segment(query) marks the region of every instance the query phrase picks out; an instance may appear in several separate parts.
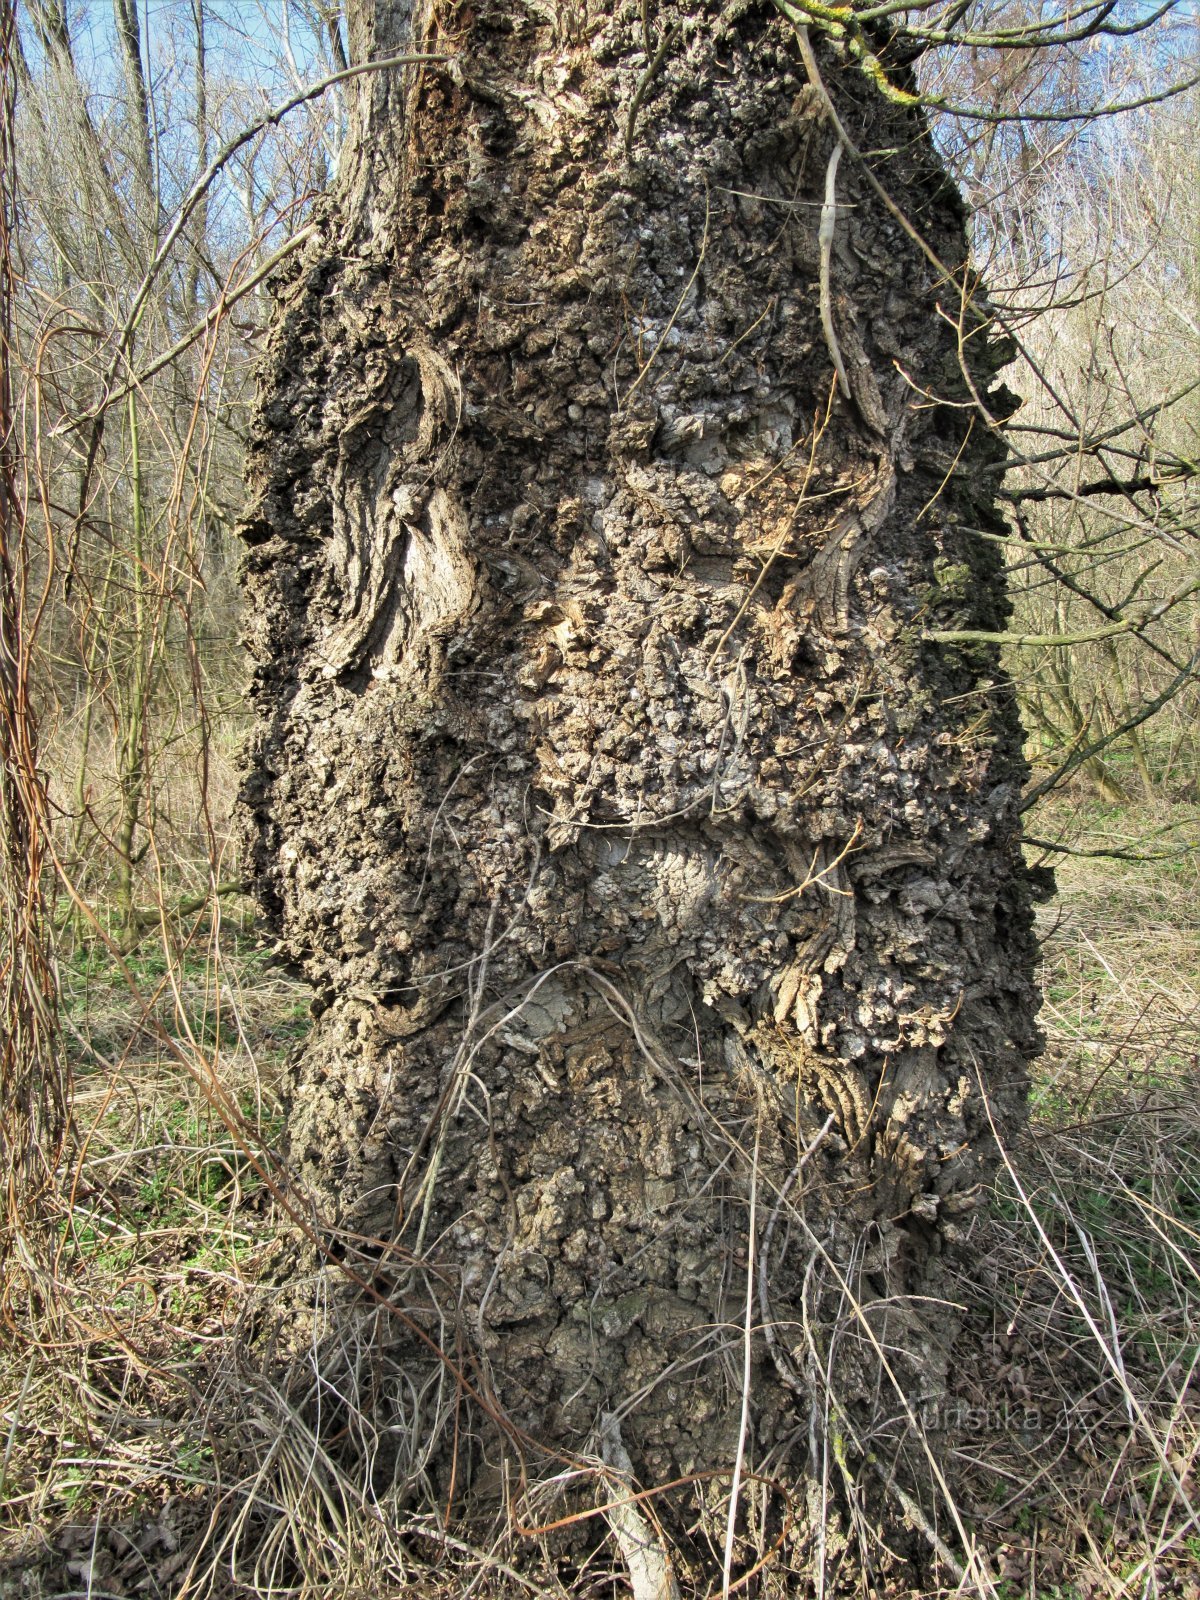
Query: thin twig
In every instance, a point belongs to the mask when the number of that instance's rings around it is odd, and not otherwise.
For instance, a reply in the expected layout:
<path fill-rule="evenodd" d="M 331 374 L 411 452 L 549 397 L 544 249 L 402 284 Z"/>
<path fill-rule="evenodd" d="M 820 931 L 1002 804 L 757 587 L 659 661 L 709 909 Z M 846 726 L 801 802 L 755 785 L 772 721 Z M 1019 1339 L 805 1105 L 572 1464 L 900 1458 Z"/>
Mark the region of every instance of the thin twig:
<path fill-rule="evenodd" d="M 730 1492 L 722 1576 L 722 1598 L 729 1599 L 738 1503 L 749 1423 L 752 1371 L 752 1339 L 755 1278 L 756 1227 L 761 1117 L 756 1123 L 755 1139 L 752 1157 L 747 1248 L 746 1291 L 743 1333 L 743 1376 L 738 1437 Z"/>

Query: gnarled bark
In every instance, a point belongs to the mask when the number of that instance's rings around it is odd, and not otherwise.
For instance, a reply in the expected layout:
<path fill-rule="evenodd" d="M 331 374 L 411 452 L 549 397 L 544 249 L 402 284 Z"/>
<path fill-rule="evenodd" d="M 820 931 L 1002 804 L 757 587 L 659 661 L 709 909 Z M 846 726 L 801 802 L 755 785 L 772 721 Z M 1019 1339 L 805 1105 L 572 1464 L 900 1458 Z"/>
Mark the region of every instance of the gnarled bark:
<path fill-rule="evenodd" d="M 303 265 L 281 291 L 256 427 L 246 562 L 258 727 L 245 794 L 250 867 L 286 952 L 314 984 L 319 1019 L 293 1071 L 288 1157 L 342 1251 L 385 1263 L 377 1282 L 415 1317 L 426 1294 L 456 1323 L 474 1391 L 516 1428 L 568 1456 L 600 1455 L 598 1419 L 619 1417 L 621 1447 L 643 1485 L 733 1464 L 793 1481 L 807 1469 L 831 1381 L 847 1417 L 868 1418 L 885 1360 L 911 1396 L 938 1384 L 951 1327 L 936 1298 L 940 1252 L 962 1240 L 996 1162 L 994 1135 L 1019 1121 L 1035 1034 L 1030 921 L 1015 805 L 1024 770 L 1012 695 L 989 648 L 928 644 L 926 628 L 1000 626 L 1006 611 L 993 531 L 999 448 L 968 391 L 986 394 L 997 364 L 979 303 L 939 274 L 846 155 L 841 161 L 823 326 L 820 228 L 835 134 L 786 24 L 764 7 L 521 6 L 419 10 L 362 2 L 353 18 L 358 57 L 424 46 L 452 60 L 366 78 L 340 197 Z M 918 115 L 885 101 L 855 68 L 821 58 L 844 127 L 888 190 L 940 260 L 964 277 L 964 220 Z M 748 1429 L 726 1373 L 740 1371 L 748 1286 L 754 1376 Z M 456 1495 L 486 1494 L 496 1462 L 469 1450 L 453 1471 Z M 429 1479 L 447 1492 L 452 1444 L 445 1439 Z"/>

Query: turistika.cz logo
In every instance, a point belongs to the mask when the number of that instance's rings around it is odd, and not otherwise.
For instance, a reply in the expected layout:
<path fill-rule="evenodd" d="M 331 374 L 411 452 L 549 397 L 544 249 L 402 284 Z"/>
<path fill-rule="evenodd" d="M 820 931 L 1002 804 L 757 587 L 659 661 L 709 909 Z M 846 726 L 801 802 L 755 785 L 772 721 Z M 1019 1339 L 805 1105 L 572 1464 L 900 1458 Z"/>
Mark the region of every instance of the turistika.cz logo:
<path fill-rule="evenodd" d="M 1044 1407 L 1003 1402 L 989 1407 L 972 1406 L 958 1400 L 932 1399 L 922 1403 L 918 1409 L 918 1419 L 926 1432 L 956 1432 L 972 1434 L 1004 1433 L 1019 1434 L 1044 1434 L 1051 1429 Z"/>

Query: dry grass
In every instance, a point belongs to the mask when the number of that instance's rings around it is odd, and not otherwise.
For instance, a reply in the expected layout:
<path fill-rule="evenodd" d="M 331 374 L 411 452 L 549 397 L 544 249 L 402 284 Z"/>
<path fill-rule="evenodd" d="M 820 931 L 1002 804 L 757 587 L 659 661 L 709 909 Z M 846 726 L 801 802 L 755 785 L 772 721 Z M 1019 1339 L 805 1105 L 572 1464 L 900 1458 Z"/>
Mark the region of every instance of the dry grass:
<path fill-rule="evenodd" d="M 207 1499 L 212 1451 L 195 1427 L 196 1384 L 212 1352 L 224 1351 L 277 1232 L 261 1179 L 279 1120 L 273 1081 L 280 1053 L 305 1025 L 303 997 L 231 944 L 218 963 L 207 943 L 184 955 L 135 954 L 123 965 L 101 946 L 82 947 L 60 967 L 67 1049 L 74 1055 L 77 1152 L 63 1178 L 54 1303 L 26 1307 L 25 1338 L 0 1369 L 3 1397 L 0 1593 L 40 1594 L 39 1584 L 75 1584 L 84 1592 L 168 1593 L 190 1506 Z M 149 1587 L 117 1558 L 121 1548 L 157 1573 Z M 115 1530 L 148 1519 L 157 1531 L 134 1538 Z M 121 1581 L 101 1581 L 110 1567 Z"/>
<path fill-rule="evenodd" d="M 0 1369 L 0 1597 L 117 1597 L 622 1594 L 628 1583 L 615 1550 L 565 1586 L 528 1546 L 498 1513 L 491 1536 L 472 1546 L 431 1512 L 421 1490 L 424 1461 L 439 1428 L 453 1423 L 456 1397 L 444 1374 L 418 1380 L 391 1357 L 382 1311 L 343 1317 L 328 1269 L 308 1282 L 310 1317 L 272 1325 L 272 1303 L 257 1287 L 287 1244 L 273 1196 L 277 1066 L 306 1025 L 303 993 L 264 965 L 245 937 L 201 927 L 169 956 L 139 951 L 127 965 L 82 947 L 62 965 L 81 1149 L 65 1190 L 55 1304 L 26 1309 L 37 1342 L 15 1344 Z M 1195 808 L 1173 807 L 1150 819 L 1161 859 L 1138 863 L 1070 855 L 1060 867 L 1060 896 L 1044 915 L 1047 1050 L 1035 1078 L 1032 1121 L 953 1287 L 967 1314 L 949 1398 L 907 1424 L 897 1452 L 909 1463 L 906 1515 L 930 1551 L 940 1548 L 947 1592 L 1048 1598 L 1196 1595 L 1200 1550 L 1195 1464 L 1200 1442 L 1200 1039 L 1200 871 L 1195 853 L 1171 853 L 1196 823 Z M 1133 821 L 1117 808 L 1073 814 L 1062 800 L 1037 823 L 1041 837 L 1067 831 L 1074 848 L 1127 847 Z M 821 1593 L 867 1592 L 853 1538 L 815 1543 L 829 1565 Z M 851 1533 L 869 1534 L 867 1505 L 879 1505 L 879 1460 L 861 1484 Z M 832 1469 L 830 1496 L 856 1503 L 853 1463 Z"/>
<path fill-rule="evenodd" d="M 1043 983 L 1047 1047 L 1034 1080 L 1031 1123 L 998 1186 L 997 1204 L 978 1238 L 960 1292 L 969 1309 L 957 1382 L 937 1425 L 957 1491 L 1009 1594 L 1047 1597 L 1195 1595 L 1200 1567 L 1200 1486 L 1195 1475 L 1200 1434 L 1200 869 L 1196 807 L 1175 806 L 1146 819 L 1141 839 L 1163 858 L 1146 863 L 1074 855 L 1059 862 L 1059 898 L 1044 912 Z M 1129 817 L 1118 808 L 1073 810 L 1061 800 L 1039 820 L 1039 833 L 1063 830 L 1077 849 L 1130 849 L 1138 845 Z"/>

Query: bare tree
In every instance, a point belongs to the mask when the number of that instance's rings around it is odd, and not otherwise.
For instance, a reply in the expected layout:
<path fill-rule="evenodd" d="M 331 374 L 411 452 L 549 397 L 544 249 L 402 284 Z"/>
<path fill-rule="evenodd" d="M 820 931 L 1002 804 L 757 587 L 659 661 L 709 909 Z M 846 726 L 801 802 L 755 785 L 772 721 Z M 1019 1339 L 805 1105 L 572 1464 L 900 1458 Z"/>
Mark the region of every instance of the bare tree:
<path fill-rule="evenodd" d="M 944 1251 L 961 1249 L 1002 1138 L 1018 1127 L 1036 1031 L 1028 884 L 1020 853 L 1021 734 L 994 644 L 957 635 L 1004 631 L 998 424 L 1013 402 L 992 377 L 1009 356 L 967 255 L 962 208 L 932 148 L 904 55 L 868 22 L 831 41 L 764 7 L 481 8 L 467 17 L 361 0 L 349 7 L 353 61 L 444 51 L 451 60 L 364 76 L 353 104 L 338 201 L 280 298 L 253 437 L 247 567 L 258 730 L 245 794 L 249 864 L 284 952 L 313 982 L 319 1020 L 292 1073 L 287 1165 L 310 1198 L 319 1248 L 392 1312 L 388 1346 L 408 1384 L 444 1395 L 399 1473 L 440 1506 L 480 1512 L 522 1486 L 521 1522 L 555 1522 L 602 1478 L 609 1499 L 675 1482 L 652 1509 L 607 1512 L 639 1594 L 670 1592 L 665 1545 L 703 1588 L 776 1552 L 799 1572 L 824 1534 L 823 1460 L 895 1461 L 913 1438 L 912 1397 L 938 1391 L 956 1323 L 937 1293 Z M 559 1541 L 582 1560 L 594 1527 L 569 1519 Z"/>
<path fill-rule="evenodd" d="M 48 806 L 35 707 L 35 635 L 46 591 L 31 563 L 24 535 L 27 466 L 22 457 L 14 375 L 20 368 L 14 308 L 19 292 L 13 239 L 17 195 L 10 180 L 0 195 L 0 1180 L 5 1195 L 0 1217 L 0 1314 L 11 1323 L 15 1303 L 31 1290 L 35 1302 L 46 1293 L 46 1267 L 52 1252 L 45 1201 L 54 1195 L 68 1117 L 69 1086 L 58 1046 L 54 967 L 47 934 L 44 864 L 46 857 Z M 15 151 L 15 61 L 17 46 L 14 7 L 0 4 L 0 169 L 12 174 Z"/>
<path fill-rule="evenodd" d="M 778 1590 L 818 1587 L 852 1531 L 888 1520 L 890 1549 L 986 1585 L 917 1414 L 942 1385 L 977 1208 L 1024 1113 L 1025 1064 L 1036 1047 L 1029 900 L 1018 813 L 1064 776 L 1165 787 L 1194 728 L 1148 735 L 1149 719 L 1194 692 L 1195 390 L 1164 324 L 1194 316 L 1194 241 L 1172 241 L 1166 58 L 1150 48 L 1118 83 L 1097 46 L 1166 18 L 1119 8 L 688 6 L 430 8 L 357 0 L 347 20 L 323 0 L 282 0 L 232 63 L 221 46 L 238 13 L 113 4 L 111 69 L 87 64 L 75 11 L 39 0 L 7 34 L 27 181 L 17 290 L 32 494 L 6 452 L 3 708 L 11 947 L 32 953 L 3 967 L 8 1241 L 25 1242 L 15 1193 L 53 1182 L 65 1109 L 53 1072 L 41 856 L 59 805 L 60 883 L 93 930 L 110 895 L 124 940 L 217 905 L 223 820 L 210 808 L 211 682 L 231 693 L 231 525 L 262 282 L 285 259 L 252 448 L 247 568 L 258 719 L 243 818 L 251 867 L 283 954 L 315 987 L 317 1029 L 287 1071 L 291 1111 L 278 1198 L 302 1226 L 314 1275 L 281 1297 L 298 1371 L 253 1380 L 286 1437 L 269 1436 L 233 1524 L 203 1556 L 210 1579 L 274 1516 L 257 1575 L 265 1590 L 342 1561 L 355 1515 L 404 1571 L 409 1539 L 477 1556 L 500 1511 L 536 1581 L 592 1579 L 608 1542 L 638 1598 L 748 1586 L 768 1563 Z M 1076 171 L 1105 110 L 1152 105 L 1156 137 Z M 257 1153 L 200 1035 L 175 1051 L 261 1172 L 281 1169 Z M 1125 275 L 1147 249 L 1171 256 L 1173 293 L 1151 311 Z M 1054 770 L 1025 788 L 1017 694 Z M 997 373 L 1017 350 L 1027 399 L 1017 419 Z M 979 208 L 970 224 L 945 176 L 946 156 Z M 308 208 L 340 161 L 334 206 Z M 1156 1432 L 1158 1465 L 1193 1515 Z"/>
<path fill-rule="evenodd" d="M 302 221 L 314 178 L 315 121 L 265 141 L 259 82 L 229 73 L 227 53 L 214 58 L 200 1 L 154 28 L 135 5 L 117 1 L 112 37 L 120 67 L 105 113 L 104 82 L 78 60 L 71 20 L 58 6 L 32 7 L 24 54 L 20 52 L 22 159 L 28 194 L 21 243 L 26 287 L 18 308 L 29 353 L 30 449 L 38 464 L 35 521 L 58 579 L 41 629 L 46 649 L 38 690 L 54 707 L 51 765 L 71 778 L 54 786 L 58 807 L 71 815 L 64 853 L 76 892 L 91 902 L 112 892 L 119 931 L 129 941 L 159 920 L 156 857 L 181 884 L 185 904 L 205 881 L 217 885 L 220 842 L 213 836 L 201 775 L 210 764 L 213 699 L 231 701 L 237 677 L 233 526 L 240 494 L 241 440 L 259 308 L 252 292 Z"/>
<path fill-rule="evenodd" d="M 1168 10 L 1156 32 L 1098 51 L 1095 27 L 1067 43 L 936 51 L 922 65 L 922 86 L 933 101 L 971 107 L 974 116 L 939 115 L 939 137 L 972 203 L 975 251 L 993 289 L 1000 325 L 1015 339 L 1017 363 L 1010 378 L 1026 402 L 1008 432 L 1010 453 L 1002 495 L 1014 524 L 1006 553 L 1018 612 L 1004 639 L 1041 765 L 1026 806 L 1080 772 L 1108 800 L 1126 799 L 1132 786 L 1148 798 L 1186 790 L 1195 749 L 1197 511 L 1195 239 L 1185 195 L 1195 163 L 1195 87 L 1181 68 L 1194 67 L 1194 18 Z M 1122 118 L 1097 117 L 1111 104 L 1140 108 Z M 1132 13 L 1116 22 L 1136 29 L 1149 15 Z"/>

